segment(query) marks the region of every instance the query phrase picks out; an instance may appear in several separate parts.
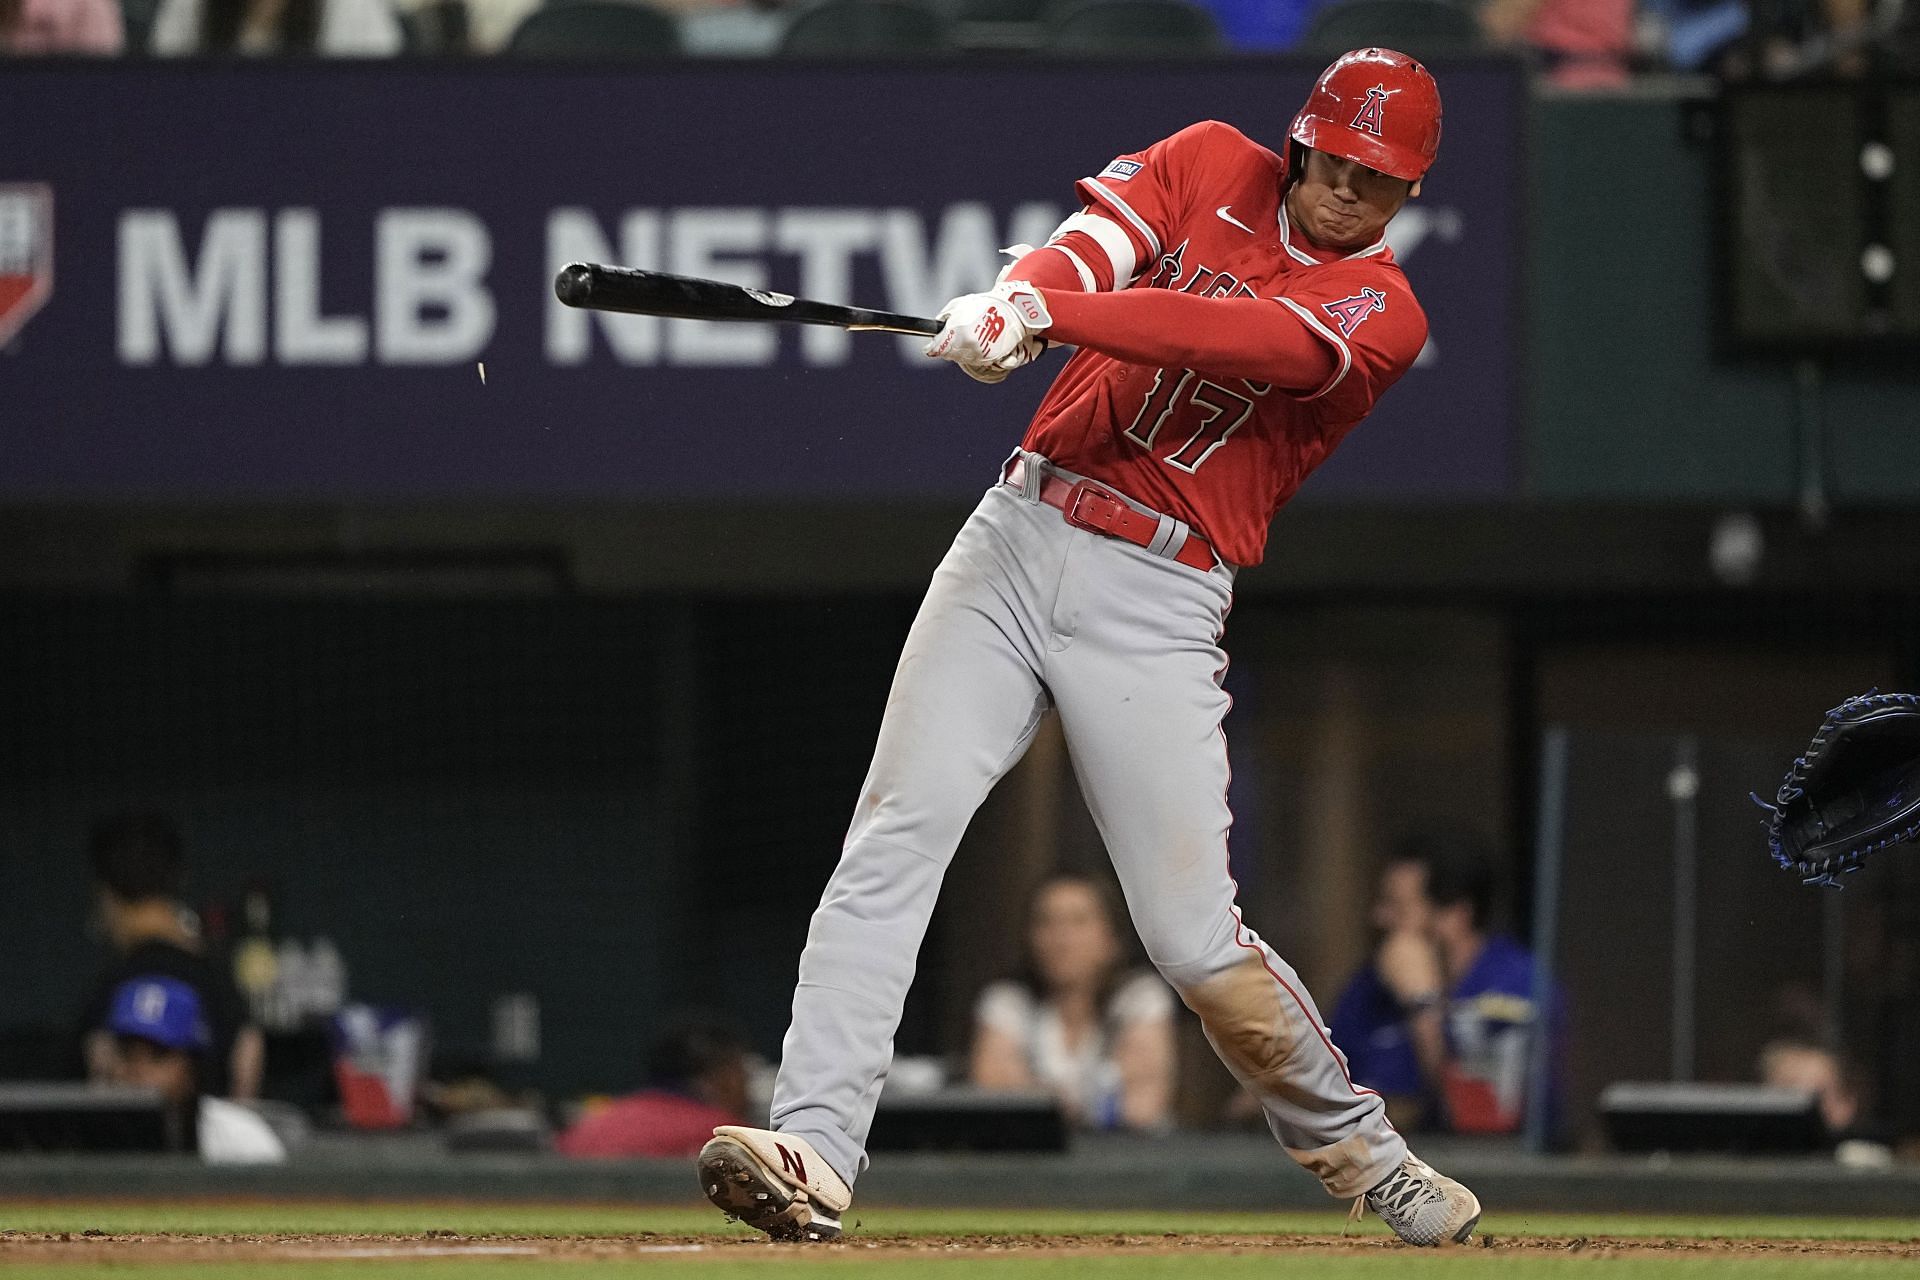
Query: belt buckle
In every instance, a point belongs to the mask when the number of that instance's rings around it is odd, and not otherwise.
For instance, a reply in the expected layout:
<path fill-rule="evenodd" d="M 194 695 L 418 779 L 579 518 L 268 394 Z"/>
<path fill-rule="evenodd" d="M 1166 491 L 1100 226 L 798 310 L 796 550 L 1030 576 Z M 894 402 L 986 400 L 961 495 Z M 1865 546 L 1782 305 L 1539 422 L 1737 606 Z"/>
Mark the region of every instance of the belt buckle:
<path fill-rule="evenodd" d="M 1071 525 L 1094 532 L 1109 535 L 1122 514 L 1128 509 L 1124 501 L 1111 491 L 1090 481 L 1081 480 L 1074 485 L 1064 511 L 1065 520 Z"/>

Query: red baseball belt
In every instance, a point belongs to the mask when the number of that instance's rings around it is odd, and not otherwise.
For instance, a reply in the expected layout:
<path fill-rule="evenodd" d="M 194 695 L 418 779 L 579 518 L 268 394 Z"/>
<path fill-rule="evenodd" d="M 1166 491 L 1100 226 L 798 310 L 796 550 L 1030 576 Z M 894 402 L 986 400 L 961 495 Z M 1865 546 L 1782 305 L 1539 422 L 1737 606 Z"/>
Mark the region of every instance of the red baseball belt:
<path fill-rule="evenodd" d="M 1115 492 L 1091 480 L 1070 481 L 1049 471 L 1043 471 L 1038 500 L 1060 510 L 1069 524 L 1153 551 L 1162 529 L 1162 517 L 1137 510 Z M 1209 542 L 1189 529 L 1177 551 L 1156 553 L 1203 572 L 1212 571 L 1218 560 Z M 1008 470 L 1006 482 L 1019 488 L 1016 477 L 1021 467 L 1035 465 L 1023 458 Z"/>

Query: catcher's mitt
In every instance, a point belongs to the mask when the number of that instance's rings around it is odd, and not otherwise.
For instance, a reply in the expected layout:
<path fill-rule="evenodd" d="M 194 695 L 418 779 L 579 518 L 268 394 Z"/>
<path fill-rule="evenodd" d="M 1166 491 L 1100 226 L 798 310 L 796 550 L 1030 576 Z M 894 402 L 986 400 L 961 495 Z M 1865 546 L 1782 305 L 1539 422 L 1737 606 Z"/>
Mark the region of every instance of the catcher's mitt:
<path fill-rule="evenodd" d="M 1810 884 L 1837 885 L 1836 876 L 1857 870 L 1867 854 L 1920 836 L 1920 695 L 1880 693 L 1876 690 L 1848 699 L 1828 713 L 1804 754 L 1791 764 L 1772 805 L 1754 798 L 1771 812 L 1768 846 L 1778 862 Z"/>

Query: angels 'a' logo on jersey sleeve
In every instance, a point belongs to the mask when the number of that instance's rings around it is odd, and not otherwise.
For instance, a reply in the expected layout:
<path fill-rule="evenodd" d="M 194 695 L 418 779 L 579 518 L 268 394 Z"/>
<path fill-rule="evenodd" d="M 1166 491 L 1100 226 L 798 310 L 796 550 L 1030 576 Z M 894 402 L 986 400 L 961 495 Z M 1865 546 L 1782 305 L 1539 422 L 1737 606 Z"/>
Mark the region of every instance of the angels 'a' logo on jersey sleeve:
<path fill-rule="evenodd" d="M 1377 85 L 1367 89 L 1365 99 L 1351 123 L 1351 128 L 1377 136 L 1383 136 L 1383 111 L 1386 100 L 1396 91 L 1387 91 L 1383 85 Z"/>
<path fill-rule="evenodd" d="M 1386 296 L 1381 291 L 1364 287 L 1359 293 L 1333 302 L 1322 304 L 1322 309 L 1328 313 L 1336 322 L 1342 337 L 1351 337 L 1360 324 L 1375 312 L 1383 312 L 1386 307 Z"/>

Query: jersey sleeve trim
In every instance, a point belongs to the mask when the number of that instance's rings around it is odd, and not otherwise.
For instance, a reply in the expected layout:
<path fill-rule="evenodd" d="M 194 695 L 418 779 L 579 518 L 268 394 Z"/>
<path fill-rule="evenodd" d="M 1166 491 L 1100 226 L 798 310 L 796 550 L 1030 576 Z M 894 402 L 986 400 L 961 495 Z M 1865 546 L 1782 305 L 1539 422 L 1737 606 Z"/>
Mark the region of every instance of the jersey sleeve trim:
<path fill-rule="evenodd" d="M 1315 392 L 1300 398 L 1304 400 L 1314 400 L 1325 396 L 1338 387 L 1352 367 L 1352 352 L 1345 340 L 1315 317 L 1303 306 L 1289 298 L 1279 296 L 1276 300 L 1296 314 L 1309 329 L 1330 344 L 1335 350 L 1339 358 L 1338 368 L 1328 381 Z"/>
<path fill-rule="evenodd" d="M 1138 274 L 1138 261 L 1132 242 L 1123 229 L 1110 218 L 1080 211 L 1066 218 L 1054 232 L 1055 239 L 1076 231 L 1085 234 L 1102 250 L 1110 265 L 1115 289 L 1127 288 Z"/>
<path fill-rule="evenodd" d="M 1067 257 L 1072 264 L 1079 278 L 1085 292 L 1099 292 L 1099 286 L 1097 278 L 1087 263 L 1067 245 L 1058 243 L 1050 243 L 1042 248 L 1055 250 Z"/>
<path fill-rule="evenodd" d="M 1118 195 L 1094 178 L 1082 179 L 1079 185 L 1081 191 L 1099 200 L 1114 210 L 1140 237 L 1150 260 L 1158 259 L 1162 252 L 1159 240 L 1149 225 Z"/>

